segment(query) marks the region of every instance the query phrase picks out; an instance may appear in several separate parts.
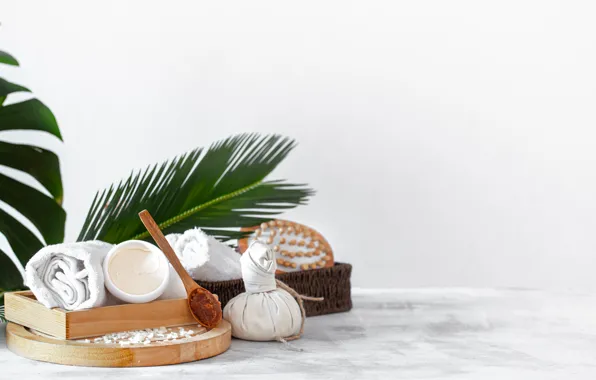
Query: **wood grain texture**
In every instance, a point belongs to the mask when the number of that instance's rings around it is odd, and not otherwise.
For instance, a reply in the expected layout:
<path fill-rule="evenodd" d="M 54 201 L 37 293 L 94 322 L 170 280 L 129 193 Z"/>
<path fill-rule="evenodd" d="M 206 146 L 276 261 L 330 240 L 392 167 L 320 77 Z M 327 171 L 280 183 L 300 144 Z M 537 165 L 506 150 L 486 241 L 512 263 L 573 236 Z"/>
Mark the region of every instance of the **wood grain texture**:
<path fill-rule="evenodd" d="M 7 320 L 29 327 L 34 327 L 38 330 L 51 335 L 64 339 L 68 339 L 66 311 L 58 308 L 50 309 L 38 302 L 30 291 L 22 291 L 18 292 L 9 292 L 5 293 L 5 316 Z"/>
<path fill-rule="evenodd" d="M 231 325 L 223 320 L 218 327 L 208 331 L 203 334 L 176 342 L 143 344 L 124 347 L 102 344 L 71 341 L 39 335 L 20 325 L 9 322 L 6 329 L 6 341 L 8 349 L 20 356 L 35 360 L 60 364 L 80 366 L 105 367 L 138 367 L 167 365 L 195 361 L 215 356 L 224 352 L 229 348 L 231 341 Z"/>
<path fill-rule="evenodd" d="M 109 333 L 139 329 L 188 325 L 194 323 L 195 320 L 188 307 L 187 299 L 160 300 L 142 304 L 126 304 L 74 311 L 67 311 L 59 308 L 49 309 L 37 301 L 30 291 L 12 292 L 5 294 L 5 311 L 7 320 L 62 339 L 74 339 L 102 335 Z"/>
<path fill-rule="evenodd" d="M 163 326 L 180 326 L 195 323 L 195 320 L 188 307 L 186 299 L 173 299 L 171 300 L 164 300 L 141 304 L 128 304 L 96 308 L 87 310 L 70 312 L 66 312 L 66 335 L 68 339 L 101 335 L 111 332 L 125 331 L 137 329 L 152 328 Z"/>

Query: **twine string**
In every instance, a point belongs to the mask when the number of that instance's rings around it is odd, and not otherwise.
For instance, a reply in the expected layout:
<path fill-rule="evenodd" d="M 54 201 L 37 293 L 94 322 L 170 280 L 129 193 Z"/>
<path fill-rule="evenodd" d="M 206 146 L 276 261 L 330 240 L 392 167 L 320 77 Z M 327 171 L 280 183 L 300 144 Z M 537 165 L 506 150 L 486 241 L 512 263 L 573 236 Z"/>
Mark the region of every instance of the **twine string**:
<path fill-rule="evenodd" d="M 302 318 L 300 329 L 298 334 L 283 338 L 278 336 L 278 340 L 281 342 L 286 343 L 293 340 L 299 339 L 302 335 L 304 331 L 304 325 L 306 317 L 303 301 L 312 301 L 319 302 L 325 299 L 322 297 L 313 297 L 302 295 L 298 293 L 292 288 L 280 280 L 276 279 L 276 283 L 278 287 L 286 291 L 296 299 L 300 309 Z"/>

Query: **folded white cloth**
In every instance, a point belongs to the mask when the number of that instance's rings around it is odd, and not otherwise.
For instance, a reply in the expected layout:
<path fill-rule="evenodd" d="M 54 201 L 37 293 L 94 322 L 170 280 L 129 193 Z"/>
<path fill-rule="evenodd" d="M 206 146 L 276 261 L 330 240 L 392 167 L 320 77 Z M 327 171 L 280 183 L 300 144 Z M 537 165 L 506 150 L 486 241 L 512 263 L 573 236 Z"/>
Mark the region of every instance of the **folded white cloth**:
<path fill-rule="evenodd" d="M 277 288 L 275 273 L 277 268 L 275 254 L 267 245 L 259 241 L 254 241 L 240 258 L 242 276 L 245 287 L 246 293 L 260 293 L 269 292 Z"/>
<path fill-rule="evenodd" d="M 86 309 L 105 305 L 107 301 L 102 265 L 103 259 L 113 245 L 99 241 L 88 241 L 86 242 L 66 243 L 47 246 L 43 248 L 30 259 L 25 268 L 25 283 L 32 291 L 38 300 L 48 308 L 59 307 L 68 310 Z"/>
<path fill-rule="evenodd" d="M 229 246 L 220 242 L 216 239 L 207 235 L 199 228 L 186 230 L 183 234 L 170 234 L 166 236 L 168 241 L 180 259 L 183 266 L 193 279 L 207 281 L 222 281 L 241 278 L 242 274 L 240 266 L 240 255 L 233 249 Z"/>

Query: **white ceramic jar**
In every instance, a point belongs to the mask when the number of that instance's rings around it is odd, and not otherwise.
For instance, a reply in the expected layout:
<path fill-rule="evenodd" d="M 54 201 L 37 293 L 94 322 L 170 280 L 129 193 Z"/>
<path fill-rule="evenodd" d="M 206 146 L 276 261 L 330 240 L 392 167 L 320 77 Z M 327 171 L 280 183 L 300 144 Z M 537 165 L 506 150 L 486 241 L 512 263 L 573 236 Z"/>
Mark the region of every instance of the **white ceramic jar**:
<path fill-rule="evenodd" d="M 103 269 L 106 287 L 109 292 L 120 300 L 131 303 L 143 303 L 155 300 L 162 294 L 168 285 L 170 273 L 168 260 L 159 248 L 147 242 L 138 240 L 129 240 L 114 246 L 108 253 L 103 262 Z"/>

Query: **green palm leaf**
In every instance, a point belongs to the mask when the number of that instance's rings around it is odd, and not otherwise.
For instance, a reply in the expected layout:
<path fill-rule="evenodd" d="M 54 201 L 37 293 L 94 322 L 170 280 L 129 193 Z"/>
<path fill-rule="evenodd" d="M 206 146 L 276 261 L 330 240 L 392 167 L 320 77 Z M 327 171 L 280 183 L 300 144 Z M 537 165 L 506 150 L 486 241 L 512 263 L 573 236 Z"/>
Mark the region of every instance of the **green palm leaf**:
<path fill-rule="evenodd" d="M 117 243 L 130 239 L 147 239 L 149 235 L 138 217 L 138 211 L 148 209 L 164 233 L 180 232 L 193 227 L 201 227 L 208 233 L 224 241 L 238 238 L 244 235 L 238 228 L 252 226 L 272 219 L 284 210 L 305 203 L 314 192 L 305 185 L 287 183 L 283 181 L 266 181 L 265 177 L 280 163 L 295 146 L 295 142 L 291 139 L 276 135 L 261 136 L 257 134 L 241 134 L 216 143 L 206 150 L 199 148 L 168 161 L 151 166 L 142 171 L 134 172 L 125 180 L 97 193 L 86 218 L 79 240 L 99 239 L 111 243 Z"/>
<path fill-rule="evenodd" d="M 19 64 L 18 62 L 13 56 L 6 52 L 2 51 L 0 51 L 0 63 L 8 64 L 9 65 L 18 66 Z"/>
<path fill-rule="evenodd" d="M 48 190 L 58 204 L 62 204 L 63 192 L 59 160 L 57 155 L 50 151 L 39 147 L 29 145 L 15 144 L 0 141 L 0 165 L 4 165 L 26 173 L 35 178 L 42 186 Z"/>
<path fill-rule="evenodd" d="M 6 211 L 0 208 L 0 233 L 5 237 L 20 263 L 24 265 L 45 243 L 55 243 L 62 242 L 64 237 L 65 213 L 61 206 L 63 195 L 63 191 L 58 157 L 52 152 L 35 146 L 15 144 L 0 141 L 0 165 L 28 174 L 39 182 L 47 191 L 49 195 L 4 174 L 0 174 L 0 200 L 11 207 L 32 223 L 45 241 L 40 240 L 35 233 Z M 5 98 L 14 92 L 30 92 L 27 88 L 0 78 L 0 132 L 12 130 L 31 130 L 50 133 L 61 140 L 61 135 L 54 116 L 47 106 L 36 99 L 32 99 L 4 106 Z M 3 301 L 3 291 L 23 288 L 23 280 L 19 270 L 5 253 L 0 250 L 0 305 Z M 7 53 L 0 51 L 0 63 L 18 66 L 16 59 Z M 4 312 L 0 307 L 0 320 Z"/>
<path fill-rule="evenodd" d="M 30 92 L 30 90 L 25 87 L 12 83 L 0 77 L 0 106 L 2 106 L 8 95 L 12 93 L 19 92 Z M 3 52 L 0 51 L 0 63 L 2 63 L 2 56 Z M 16 65 L 19 64 L 15 61 Z"/>
<path fill-rule="evenodd" d="M 23 280 L 22 276 L 20 272 L 6 253 L 0 250 L 0 268 L 2 268 L 2 274 L 0 277 L 0 294 L 7 290 L 17 289 L 23 287 Z"/>
<path fill-rule="evenodd" d="M 55 118 L 50 109 L 37 99 L 32 99 L 6 106 L 0 107 L 0 131 L 7 130 L 34 130 L 47 132 L 62 140 L 62 137 Z"/>

